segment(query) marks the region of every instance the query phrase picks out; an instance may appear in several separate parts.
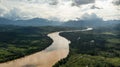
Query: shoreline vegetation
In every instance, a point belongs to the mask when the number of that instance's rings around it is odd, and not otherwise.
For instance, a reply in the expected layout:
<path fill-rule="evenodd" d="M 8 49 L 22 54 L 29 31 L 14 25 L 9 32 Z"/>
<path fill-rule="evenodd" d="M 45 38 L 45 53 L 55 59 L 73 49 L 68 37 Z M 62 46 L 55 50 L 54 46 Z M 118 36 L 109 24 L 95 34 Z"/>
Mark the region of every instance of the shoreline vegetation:
<path fill-rule="evenodd" d="M 51 40 L 47 35 L 49 33 L 58 31 L 71 29 L 72 28 L 56 27 L 47 26 L 39 27 L 23 27 L 19 26 L 5 25 L 6 26 L 2 25 L 4 26 L 1 25 L 0 28 L 0 63 L 8 62 L 9 61 L 24 57 L 40 51 L 44 50 L 45 48 L 50 46 L 53 41 L 52 42 L 52 38 Z"/>
<path fill-rule="evenodd" d="M 49 33 L 48 35 L 53 41 L 53 43 L 48 47 L 44 50 L 40 51 L 36 53 L 34 53 L 31 55 L 18 59 L 17 59 L 14 61 L 7 62 L 2 64 L 1 62 L 0 66 L 3 67 L 17 67 L 15 66 L 20 67 L 26 67 L 27 65 L 27 67 L 31 66 L 40 67 L 51 67 L 57 62 L 61 59 L 66 57 L 67 56 L 69 52 L 69 48 L 68 44 L 70 43 L 67 39 L 59 35 L 59 32 L 52 32 L 54 33 Z"/>
<path fill-rule="evenodd" d="M 119 67 L 120 65 L 120 46 L 119 48 L 120 44 L 120 36 L 119 32 L 120 34 L 119 28 L 120 30 L 119 26 L 118 28 L 111 28 L 113 29 L 109 28 L 110 29 L 106 28 L 101 28 L 95 29 L 91 31 L 77 32 L 66 32 L 59 34 L 62 36 L 66 38 L 71 41 L 70 48 L 70 52 L 68 57 L 64 59 L 63 59 L 54 65 L 53 67 Z M 109 33 L 111 34 L 108 34 Z"/>
<path fill-rule="evenodd" d="M 71 32 L 65 32 L 59 34 L 71 41 L 70 48 L 70 52 L 67 58 L 63 59 L 54 65 L 53 67 L 119 67 L 120 65 L 120 30 L 119 26 L 114 27 L 116 28 L 108 28 L 104 27 L 100 28 L 97 28 L 91 31 L 87 31 Z M 1 63 L 16 59 L 35 53 L 42 50 L 51 45 L 52 41 L 51 39 L 47 37 L 47 34 L 52 32 L 70 30 L 75 30 L 79 28 L 74 28 L 56 27 L 47 26 L 45 27 L 25 27 L 13 26 L 9 26 L 3 27 L 5 26 L 0 26 L 0 49 L 0 63 Z M 28 52 L 24 50 L 28 50 L 30 52 Z M 31 49 L 31 51 L 29 50 L 27 49 Z M 79 29 L 81 29 L 80 27 Z M 26 46 L 23 46 L 24 45 Z"/>
<path fill-rule="evenodd" d="M 42 28 L 26 27 L 22 28 L 24 27 L 20 27 L 18 28 L 14 27 L 13 29 L 11 28 L 4 29 L 3 31 L 0 31 L 0 63 L 2 63 L 17 59 L 23 57 L 28 56 L 26 55 L 30 55 L 36 52 L 43 50 L 47 47 L 52 43 L 52 40 L 45 34 L 48 33 L 41 30 L 43 30 Z"/>

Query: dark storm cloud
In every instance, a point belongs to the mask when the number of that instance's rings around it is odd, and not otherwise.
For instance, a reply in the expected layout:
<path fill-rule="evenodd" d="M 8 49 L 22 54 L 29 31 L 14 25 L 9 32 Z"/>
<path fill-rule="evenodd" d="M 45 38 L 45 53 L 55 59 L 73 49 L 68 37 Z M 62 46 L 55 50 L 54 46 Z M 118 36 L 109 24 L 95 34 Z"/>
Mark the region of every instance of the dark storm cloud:
<path fill-rule="evenodd" d="M 120 5 L 120 0 L 113 0 L 112 4 L 113 3 L 115 5 Z"/>

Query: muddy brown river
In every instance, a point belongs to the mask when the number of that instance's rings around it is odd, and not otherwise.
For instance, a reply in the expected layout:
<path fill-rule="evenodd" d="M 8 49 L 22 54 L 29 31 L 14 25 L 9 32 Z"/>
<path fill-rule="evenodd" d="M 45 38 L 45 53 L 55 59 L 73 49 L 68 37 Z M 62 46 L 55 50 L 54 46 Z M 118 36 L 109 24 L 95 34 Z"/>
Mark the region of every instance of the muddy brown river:
<path fill-rule="evenodd" d="M 53 32 L 55 33 L 51 33 L 47 35 L 53 40 L 53 42 L 49 47 L 44 50 L 33 54 L 19 59 L 14 60 L 9 62 L 3 63 L 0 64 L 0 67 L 51 67 L 60 60 L 64 58 L 66 58 L 69 53 L 69 47 L 70 41 L 63 37 L 59 35 L 60 32 Z M 64 32 L 72 32 L 85 31 L 94 30 L 91 28 L 86 28 L 88 29 L 81 30 L 67 31 Z M 62 32 L 64 31 L 60 31 Z"/>
<path fill-rule="evenodd" d="M 69 41 L 65 38 L 59 35 L 60 32 L 53 32 L 55 33 L 51 33 L 47 35 L 53 40 L 53 43 L 50 45 L 52 46 L 50 46 L 44 50 L 28 56 L 18 59 L 8 62 L 0 64 L 0 67 L 51 67 L 57 62 L 61 59 L 65 58 L 65 56 L 66 58 L 69 52 L 69 45 L 70 41 Z"/>

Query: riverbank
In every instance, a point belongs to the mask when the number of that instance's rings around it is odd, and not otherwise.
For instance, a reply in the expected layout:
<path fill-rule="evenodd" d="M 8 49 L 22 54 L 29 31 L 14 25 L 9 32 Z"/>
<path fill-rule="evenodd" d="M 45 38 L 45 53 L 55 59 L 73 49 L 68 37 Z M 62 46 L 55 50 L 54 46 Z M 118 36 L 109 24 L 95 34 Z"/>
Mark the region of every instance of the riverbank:
<path fill-rule="evenodd" d="M 63 59 L 57 63 L 57 64 L 53 66 L 56 67 L 120 67 L 120 47 L 117 46 L 120 46 L 120 39 L 118 31 L 115 32 L 115 30 L 109 29 L 111 30 L 107 29 L 107 31 L 104 27 L 104 29 L 99 28 L 101 29 L 95 29 L 90 31 L 86 31 L 82 32 L 84 31 L 74 32 L 66 32 L 59 34 L 64 37 L 65 37 L 69 40 L 71 41 L 70 48 L 70 52 L 69 56 L 65 59 Z M 109 34 L 102 34 L 106 32 L 113 33 L 117 35 Z"/>
<path fill-rule="evenodd" d="M 61 59 L 65 58 L 65 56 L 66 58 L 69 52 L 69 45 L 70 41 L 69 41 L 65 38 L 59 35 L 60 32 L 54 32 L 56 33 L 51 33 L 47 35 L 53 40 L 53 43 L 50 45 L 52 46 L 50 46 L 44 50 L 31 55 L 25 57 L 20 59 L 16 59 L 16 60 L 5 63 L 0 64 L 0 67 L 51 67 L 57 62 Z"/>

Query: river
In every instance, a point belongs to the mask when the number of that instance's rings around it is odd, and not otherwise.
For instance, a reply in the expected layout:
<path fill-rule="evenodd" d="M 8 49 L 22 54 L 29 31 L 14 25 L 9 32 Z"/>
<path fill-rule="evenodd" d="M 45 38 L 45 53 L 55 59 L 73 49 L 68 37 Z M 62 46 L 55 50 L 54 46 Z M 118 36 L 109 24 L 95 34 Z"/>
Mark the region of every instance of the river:
<path fill-rule="evenodd" d="M 0 64 L 0 67 L 51 67 L 57 62 L 61 59 L 67 57 L 67 56 L 69 52 L 69 45 L 70 41 L 69 41 L 65 38 L 59 35 L 60 32 L 53 32 L 55 33 L 51 33 L 47 35 L 53 40 L 53 43 L 50 45 L 52 46 L 50 46 L 44 50 L 28 56 L 18 59 L 14 60 L 9 62 L 3 63 Z"/>
<path fill-rule="evenodd" d="M 48 35 L 53 41 L 53 42 L 49 47 L 44 50 L 33 54 L 19 59 L 14 60 L 9 62 L 3 63 L 0 64 L 0 67 L 52 67 L 55 63 L 64 58 L 66 58 L 69 53 L 69 47 L 70 41 L 63 37 L 58 34 L 62 32 L 63 32 L 65 31 L 63 31 L 59 32 L 56 32 L 48 34 Z M 74 33 L 75 32 L 79 31 L 83 31 L 92 30 L 92 28 L 87 28 L 89 29 L 81 30 L 74 30 Z M 73 32 L 73 31 L 66 31 L 64 32 L 69 32 Z"/>

